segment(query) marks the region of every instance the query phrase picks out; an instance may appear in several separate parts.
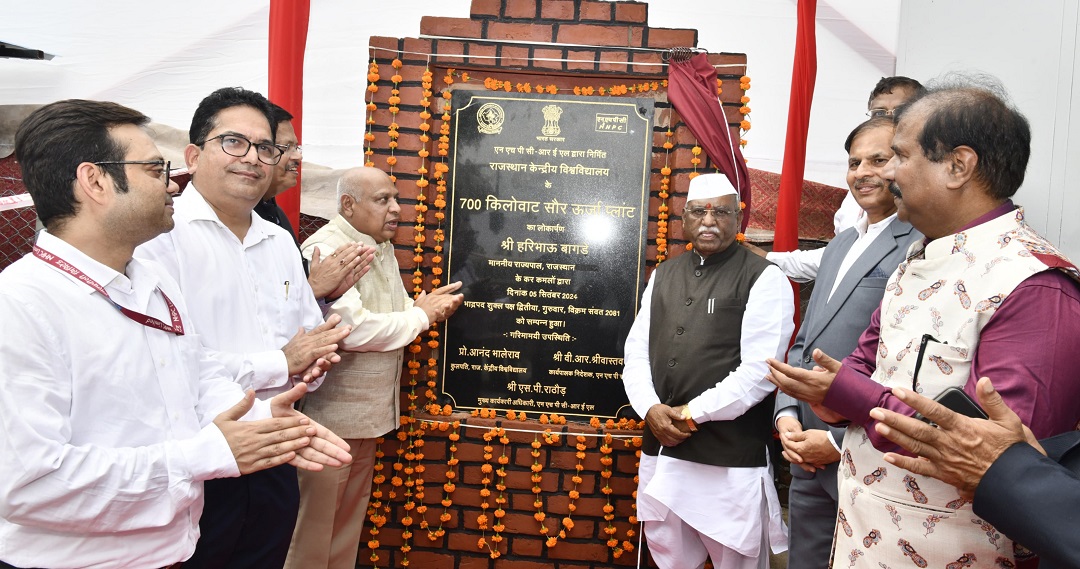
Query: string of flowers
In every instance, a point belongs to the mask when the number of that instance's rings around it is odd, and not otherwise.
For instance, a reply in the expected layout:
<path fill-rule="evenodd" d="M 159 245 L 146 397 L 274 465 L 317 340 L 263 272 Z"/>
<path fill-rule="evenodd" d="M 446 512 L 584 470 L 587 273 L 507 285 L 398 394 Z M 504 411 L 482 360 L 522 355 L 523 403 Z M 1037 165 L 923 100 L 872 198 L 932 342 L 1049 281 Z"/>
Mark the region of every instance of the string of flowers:
<path fill-rule="evenodd" d="M 657 265 L 667 259 L 668 245 L 667 239 L 668 231 L 668 220 L 669 216 L 667 200 L 669 196 L 671 168 L 670 161 L 674 133 L 669 127 L 665 134 L 665 139 L 663 145 L 665 152 L 665 158 L 664 165 L 661 169 L 662 176 L 659 195 L 661 201 L 658 214 L 656 242 L 657 253 L 656 257 Z"/>
<path fill-rule="evenodd" d="M 584 96 L 590 96 L 595 94 L 601 96 L 621 96 L 658 91 L 662 88 L 667 89 L 668 83 L 666 79 L 658 81 L 604 86 L 581 85 L 570 88 L 575 95 Z M 517 83 L 507 80 L 501 80 L 490 77 L 486 77 L 483 81 L 484 88 L 495 91 L 530 93 L 534 92 L 539 93 L 557 94 L 561 89 L 552 84 L 546 86 L 540 85 L 534 86 L 530 83 Z M 464 73 L 462 77 L 462 81 L 469 81 L 468 74 Z"/>
<path fill-rule="evenodd" d="M 370 538 L 367 544 L 371 552 L 369 558 L 375 568 L 380 558 L 377 551 L 380 545 L 378 538 L 382 528 L 386 521 L 385 513 L 389 511 L 389 505 L 384 508 L 382 500 L 383 494 L 382 484 L 387 480 L 384 471 L 385 466 L 383 462 L 384 454 L 382 447 L 385 439 L 381 437 L 376 439 L 375 463 L 373 467 L 374 472 L 373 481 L 374 487 L 371 492 L 370 499 L 367 511 L 368 518 L 371 523 L 369 527 Z"/>
<path fill-rule="evenodd" d="M 749 118 L 750 108 L 745 105 L 749 102 L 749 98 L 744 95 L 741 100 L 744 106 L 740 108 L 740 112 L 744 117 L 740 123 L 741 133 L 744 134 L 751 129 L 751 125 Z M 740 89 L 744 92 L 749 90 L 751 86 L 751 77 L 744 75 L 740 77 Z M 746 143 L 744 139 L 740 138 L 740 145 L 744 147 Z"/>
<path fill-rule="evenodd" d="M 364 137 L 365 143 L 365 166 L 372 167 L 375 165 L 372 159 L 374 152 L 372 145 L 375 139 L 373 131 L 373 125 L 375 124 L 374 113 L 377 108 L 374 98 L 379 88 L 377 84 L 380 78 L 378 65 L 374 57 L 369 65 L 367 80 L 368 78 L 366 113 L 366 125 Z"/>
<path fill-rule="evenodd" d="M 434 541 L 446 534 L 443 525 L 451 519 L 449 508 L 453 505 L 452 496 L 456 488 L 455 480 L 457 480 L 459 459 L 456 457 L 457 443 L 460 439 L 460 421 L 455 421 L 451 423 L 441 422 L 439 427 L 442 431 L 446 425 L 452 426 L 453 430 L 448 436 L 450 443 L 448 447 L 449 455 L 447 461 L 446 481 L 443 486 L 443 496 L 441 503 L 443 510 L 439 518 L 439 527 L 433 531 L 429 530 L 428 537 L 430 541 Z"/>
<path fill-rule="evenodd" d="M 504 430 L 498 427 L 492 427 L 483 436 L 485 443 L 483 456 L 485 461 L 480 470 L 484 476 L 482 480 L 483 487 L 480 491 L 482 512 L 477 518 L 478 528 L 483 532 L 481 537 L 478 541 L 478 549 L 487 548 L 492 559 L 502 556 L 498 546 L 503 540 L 501 533 L 505 527 L 502 522 L 505 512 L 503 506 L 506 502 L 505 491 L 506 465 L 509 460 L 506 454 L 506 447 L 509 442 Z M 490 507 L 488 499 L 491 495 L 490 484 L 493 471 L 498 477 L 496 488 L 500 494 L 495 498 L 496 508 L 493 512 L 495 524 L 491 526 L 486 512 Z M 497 470 L 493 469 L 490 461 L 493 455 L 493 447 L 490 443 L 497 435 L 503 445 L 502 453 L 498 460 L 500 466 Z M 490 527 L 493 531 L 490 545 L 487 539 L 487 531 Z"/>
<path fill-rule="evenodd" d="M 390 155 L 385 159 L 389 170 L 387 173 L 392 181 L 396 182 L 396 176 L 394 173 L 394 167 L 398 161 L 395 155 L 395 150 L 398 146 L 399 130 L 399 126 L 397 122 L 397 116 L 400 110 L 399 104 L 401 103 L 399 86 L 403 79 L 399 72 L 403 65 L 400 59 L 395 58 L 391 64 L 395 71 L 391 78 L 393 85 L 390 96 L 387 101 L 389 105 L 388 109 L 391 114 L 391 123 L 388 131 Z"/>

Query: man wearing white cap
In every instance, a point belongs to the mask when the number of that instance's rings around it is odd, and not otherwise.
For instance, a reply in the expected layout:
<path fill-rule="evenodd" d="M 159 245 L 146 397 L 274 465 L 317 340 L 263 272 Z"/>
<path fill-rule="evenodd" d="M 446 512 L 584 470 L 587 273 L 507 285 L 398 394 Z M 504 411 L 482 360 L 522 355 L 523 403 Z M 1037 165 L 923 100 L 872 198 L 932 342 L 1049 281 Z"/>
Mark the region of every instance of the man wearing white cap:
<path fill-rule="evenodd" d="M 766 449 L 772 433 L 773 387 L 766 379 L 765 358 L 776 358 L 785 352 L 793 330 L 793 302 L 791 286 L 778 267 L 735 244 L 741 215 L 738 194 L 723 174 L 705 174 L 692 179 L 682 217 L 683 233 L 694 249 L 657 267 L 644 293 L 640 310 L 626 342 L 623 381 L 630 403 L 647 422 L 640 465 L 637 513 L 642 521 L 652 557 L 660 569 L 702 567 L 709 557 L 716 569 L 763 569 L 768 566 L 768 550 L 785 551 L 787 543 Z"/>

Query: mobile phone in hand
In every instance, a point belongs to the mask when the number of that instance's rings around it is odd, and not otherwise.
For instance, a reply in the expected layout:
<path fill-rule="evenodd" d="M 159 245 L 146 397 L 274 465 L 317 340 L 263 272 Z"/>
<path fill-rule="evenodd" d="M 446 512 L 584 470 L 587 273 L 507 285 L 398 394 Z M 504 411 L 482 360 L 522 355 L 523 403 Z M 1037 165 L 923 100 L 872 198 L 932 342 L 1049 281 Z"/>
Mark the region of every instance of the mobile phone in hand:
<path fill-rule="evenodd" d="M 975 418 L 987 419 L 988 417 L 978 404 L 967 395 L 963 390 L 956 387 L 949 387 L 941 392 L 934 400 L 948 409 L 965 416 Z M 932 422 L 920 414 L 916 414 L 916 418 L 925 422 L 930 423 Z"/>

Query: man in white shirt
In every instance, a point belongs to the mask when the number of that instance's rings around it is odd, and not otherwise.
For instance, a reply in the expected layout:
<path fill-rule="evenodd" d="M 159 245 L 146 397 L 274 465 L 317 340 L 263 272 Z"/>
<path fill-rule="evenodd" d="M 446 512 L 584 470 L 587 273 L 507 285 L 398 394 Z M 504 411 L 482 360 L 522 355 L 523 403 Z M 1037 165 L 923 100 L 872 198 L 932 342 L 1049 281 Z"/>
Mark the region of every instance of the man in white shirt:
<path fill-rule="evenodd" d="M 264 403 L 244 394 L 217 363 L 206 357 L 178 286 L 158 265 L 131 258 L 135 246 L 173 227 L 172 197 L 179 188 L 169 180 L 169 166 L 143 127 L 150 121 L 144 114 L 113 103 L 71 100 L 49 104 L 34 112 L 21 124 L 14 143 L 27 187 L 46 230 L 39 235 L 34 251 L 0 273 L 0 377 L 4 378 L 0 404 L 0 567 L 168 567 L 187 558 L 195 548 L 205 480 L 249 473 L 289 462 L 304 469 L 348 462 L 347 446 L 330 432 L 290 408 L 307 388 L 301 385 Z"/>
<path fill-rule="evenodd" d="M 661 569 L 701 568 L 709 557 L 716 569 L 763 569 L 768 566 L 768 550 L 783 551 L 787 543 L 766 449 L 772 436 L 773 388 L 765 378 L 767 371 L 763 359 L 785 353 L 793 328 L 792 286 L 777 267 L 736 244 L 740 213 L 738 196 L 723 174 L 705 174 L 692 179 L 683 214 L 683 233 L 695 248 L 657 267 L 645 290 L 640 308 L 625 345 L 624 387 L 632 407 L 647 422 L 639 472 L 637 516 L 642 520 L 651 555 Z"/>
<path fill-rule="evenodd" d="M 897 206 L 882 175 L 886 164 L 894 154 L 890 146 L 894 130 L 892 117 L 878 116 L 862 123 L 850 133 L 844 145 L 849 154 L 847 180 L 851 195 L 864 213 L 854 227 L 840 234 L 825 248 L 815 287 L 802 324 L 787 359 L 790 364 L 808 369 L 815 365 L 811 355 L 816 348 L 828 353 L 851 353 L 881 301 L 887 279 L 906 256 L 909 246 L 922 238 L 922 234 L 897 217 Z M 776 423 L 786 457 L 791 463 L 792 479 L 789 492 L 789 524 L 791 532 L 788 569 L 815 569 L 828 566 L 838 506 L 837 487 L 837 469 L 844 429 L 828 426 L 817 417 L 809 406 L 780 392 L 776 401 L 777 414 Z"/>
<path fill-rule="evenodd" d="M 892 117 L 898 108 L 926 90 L 917 80 L 902 76 L 883 77 L 876 85 L 869 96 L 867 117 Z M 801 283 L 813 281 L 816 277 L 822 260 L 823 248 L 807 250 L 796 250 L 788 252 L 767 252 L 755 246 L 746 244 L 756 253 L 777 264 L 791 280 Z M 849 192 L 834 215 L 834 235 L 838 236 L 844 231 L 855 226 L 864 216 L 863 210 L 855 199 L 853 194 Z"/>
<path fill-rule="evenodd" d="M 269 398 L 289 389 L 294 380 L 311 381 L 310 389 L 317 389 L 323 371 L 340 358 L 333 353 L 350 330 L 349 326 L 335 327 L 340 319 L 333 315 L 324 323 L 320 309 L 309 286 L 292 235 L 252 213 L 253 209 L 265 194 L 282 151 L 276 146 L 269 102 L 262 95 L 239 88 L 223 88 L 204 98 L 193 116 L 185 158 L 192 179 L 190 187 L 176 201 L 176 229 L 141 246 L 136 256 L 159 261 L 177 281 L 189 303 L 192 319 L 200 329 L 203 342 L 243 387 L 254 389 L 259 398 Z M 295 470 L 286 466 L 239 478 L 207 484 L 206 510 L 201 521 L 203 536 L 186 567 L 206 567 L 266 569 L 283 566 L 299 502 Z"/>
<path fill-rule="evenodd" d="M 303 259 L 308 282 L 315 296 L 320 302 L 337 299 L 356 284 L 357 280 L 365 273 L 373 255 L 373 251 L 354 242 L 348 242 L 332 251 L 315 251 L 309 260 Z M 274 169 L 272 180 L 266 193 L 253 210 L 264 219 L 279 226 L 295 236 L 294 230 L 285 213 L 276 203 L 276 196 L 297 186 L 299 171 L 303 156 L 302 149 L 292 123 L 293 115 L 280 106 L 271 102 L 273 121 L 277 125 L 275 143 L 282 151 L 283 155 Z"/>

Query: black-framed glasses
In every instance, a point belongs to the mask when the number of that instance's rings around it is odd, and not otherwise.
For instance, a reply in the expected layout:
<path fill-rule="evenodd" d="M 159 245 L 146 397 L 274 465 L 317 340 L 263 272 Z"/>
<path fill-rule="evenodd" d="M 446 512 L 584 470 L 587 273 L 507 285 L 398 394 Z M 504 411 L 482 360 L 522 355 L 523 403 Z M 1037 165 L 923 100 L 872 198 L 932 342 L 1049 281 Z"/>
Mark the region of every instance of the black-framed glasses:
<path fill-rule="evenodd" d="M 703 220 L 705 216 L 711 214 L 714 219 L 718 221 L 728 218 L 734 217 L 738 212 L 721 208 L 689 207 L 685 209 L 683 213 L 684 217 L 697 221 Z"/>
<path fill-rule="evenodd" d="M 866 114 L 867 116 L 872 118 L 883 117 L 892 117 L 895 113 L 895 109 L 874 108 L 869 110 Z"/>
<path fill-rule="evenodd" d="M 200 147 L 215 139 L 220 141 L 223 151 L 227 154 L 236 157 L 246 156 L 252 146 L 255 146 L 258 160 L 268 165 L 277 165 L 285 151 L 280 147 L 271 143 L 255 143 L 242 136 L 234 134 L 221 134 L 197 143 Z"/>
<path fill-rule="evenodd" d="M 170 186 L 171 162 L 166 160 L 142 160 L 140 161 L 104 161 L 92 162 L 96 165 L 126 165 L 130 164 L 145 165 L 153 165 L 162 167 L 162 171 L 160 177 L 164 179 L 166 189 Z"/>
<path fill-rule="evenodd" d="M 275 144 L 275 146 L 281 150 L 283 155 L 287 155 L 294 151 L 302 155 L 303 153 L 302 146 L 298 144 L 288 144 L 284 145 L 280 144 Z"/>

